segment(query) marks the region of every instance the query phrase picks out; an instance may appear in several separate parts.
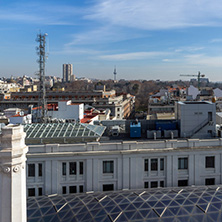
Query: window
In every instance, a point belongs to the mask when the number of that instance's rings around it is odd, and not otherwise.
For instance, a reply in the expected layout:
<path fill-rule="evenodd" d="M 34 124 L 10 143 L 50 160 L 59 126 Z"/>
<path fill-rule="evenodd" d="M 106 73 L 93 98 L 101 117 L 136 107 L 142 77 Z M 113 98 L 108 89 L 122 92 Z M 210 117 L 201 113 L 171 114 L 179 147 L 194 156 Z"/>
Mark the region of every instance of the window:
<path fill-rule="evenodd" d="M 149 160 L 148 159 L 144 159 L 144 171 L 148 171 L 149 167 L 148 168 Z"/>
<path fill-rule="evenodd" d="M 63 186 L 62 189 L 62 194 L 66 194 L 67 190 L 66 192 L 66 186 Z"/>
<path fill-rule="evenodd" d="M 79 174 L 82 175 L 83 173 L 83 162 L 79 162 Z"/>
<path fill-rule="evenodd" d="M 164 169 L 164 158 L 161 158 L 160 161 L 160 170 L 163 171 Z"/>
<path fill-rule="evenodd" d="M 113 173 L 114 171 L 114 161 L 103 161 L 103 173 Z"/>
<path fill-rule="evenodd" d="M 35 196 L 35 188 L 29 188 L 28 191 L 28 195 L 29 197 L 34 196 Z"/>
<path fill-rule="evenodd" d="M 151 171 L 157 171 L 158 169 L 158 159 L 151 159 Z"/>
<path fill-rule="evenodd" d="M 112 184 L 104 184 L 103 187 L 103 191 L 113 191 L 114 189 L 114 185 Z"/>
<path fill-rule="evenodd" d="M 42 188 L 40 186 L 38 189 L 38 196 L 42 196 Z"/>
<path fill-rule="evenodd" d="M 158 186 L 158 182 L 156 181 L 152 181 L 151 184 L 151 188 L 157 188 Z"/>
<path fill-rule="evenodd" d="M 76 193 L 76 186 L 69 186 L 69 193 Z"/>
<path fill-rule="evenodd" d="M 215 178 L 208 178 L 206 179 L 205 180 L 205 185 L 215 185 Z"/>
<path fill-rule="evenodd" d="M 205 162 L 205 167 L 208 168 L 215 168 L 215 157 L 213 156 L 207 156 Z"/>
<path fill-rule="evenodd" d="M 83 193 L 83 185 L 80 185 L 79 188 L 79 193 Z"/>
<path fill-rule="evenodd" d="M 188 180 L 178 180 L 178 187 L 188 186 Z"/>
<path fill-rule="evenodd" d="M 212 135 L 212 130 L 208 130 L 207 132 Z"/>
<path fill-rule="evenodd" d="M 188 158 L 178 158 L 178 169 L 188 169 Z"/>
<path fill-rule="evenodd" d="M 62 175 L 65 176 L 66 174 L 66 163 L 64 161 L 62 164 Z"/>
<path fill-rule="evenodd" d="M 144 188 L 149 188 L 149 182 L 144 182 Z"/>
<path fill-rule="evenodd" d="M 41 177 L 42 177 L 42 163 L 39 163 L 38 166 L 38 176 Z"/>
<path fill-rule="evenodd" d="M 76 162 L 70 162 L 69 165 L 69 174 L 72 175 L 76 175 Z"/>
<path fill-rule="evenodd" d="M 164 181 L 160 181 L 160 187 L 164 187 Z"/>
<path fill-rule="evenodd" d="M 28 164 L 28 176 L 31 177 L 35 177 L 35 164 Z"/>

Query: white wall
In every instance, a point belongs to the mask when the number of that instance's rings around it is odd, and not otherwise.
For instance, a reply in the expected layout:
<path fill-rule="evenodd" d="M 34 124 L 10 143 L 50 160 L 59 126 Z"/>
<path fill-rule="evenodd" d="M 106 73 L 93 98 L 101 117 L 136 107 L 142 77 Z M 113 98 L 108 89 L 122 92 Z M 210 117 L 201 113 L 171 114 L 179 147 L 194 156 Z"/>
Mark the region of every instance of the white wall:
<path fill-rule="evenodd" d="M 7 126 L 2 129 L 2 133 L 0 136 L 1 143 L 0 152 L 0 222 L 9 222 L 26 221 L 27 210 L 26 209 L 26 170 L 25 166 L 26 162 L 26 154 L 28 150 L 24 143 L 25 139 L 25 134 L 22 126 Z"/>
<path fill-rule="evenodd" d="M 188 87 L 187 90 L 187 96 L 191 96 L 193 100 L 195 100 L 197 96 L 200 92 L 197 88 L 192 85 Z"/>
<path fill-rule="evenodd" d="M 70 119 L 81 120 L 84 116 L 84 105 L 83 103 L 79 104 L 72 104 L 70 99 L 70 101 L 59 101 L 58 104 L 58 111 L 48 111 L 49 116 L 53 117 L 51 118 L 64 119 Z"/>
<path fill-rule="evenodd" d="M 222 97 L 222 90 L 218 88 L 217 88 L 213 90 L 214 92 L 214 96 L 216 96 L 218 98 Z"/>
<path fill-rule="evenodd" d="M 33 188 L 43 187 L 44 194 L 62 193 L 62 187 L 67 185 L 67 194 L 69 186 L 77 185 L 77 192 L 79 192 L 79 186 L 84 186 L 84 191 L 103 191 L 103 184 L 114 184 L 114 190 L 129 189 L 137 189 L 144 188 L 144 182 L 148 182 L 150 187 L 151 182 L 156 181 L 160 187 L 160 181 L 164 181 L 164 186 L 173 187 L 178 185 L 178 180 L 188 180 L 188 185 L 205 185 L 205 178 L 215 178 L 215 184 L 222 184 L 222 167 L 220 163 L 222 160 L 222 147 L 222 140 L 218 139 L 204 140 L 192 139 L 179 141 L 175 140 L 162 141 L 142 142 L 130 141 L 126 142 L 100 143 L 97 142 L 85 144 L 73 144 L 65 145 L 53 144 L 34 146 L 29 146 L 29 151 L 27 164 L 32 163 L 42 163 L 44 171 L 42 178 L 38 177 L 36 168 L 36 177 L 32 178 L 27 177 L 27 188 L 35 187 Z M 69 175 L 69 170 L 67 167 L 66 176 L 62 175 L 62 162 L 66 162 L 68 167 L 69 162 L 76 162 L 77 166 L 77 171 L 76 175 Z M 114 160 L 114 173 L 103 174 L 103 161 Z M 188 169 L 182 170 L 178 170 L 178 158 L 188 157 Z M 205 168 L 205 162 L 206 156 L 215 156 L 215 168 Z M 158 171 L 151 171 L 151 159 L 158 159 Z M 148 172 L 144 171 L 144 159 L 149 159 L 149 168 Z M 79 174 L 79 162 L 83 162 L 83 175 Z M 160 170 L 160 159 L 164 158 L 164 170 Z"/>
<path fill-rule="evenodd" d="M 194 136 L 201 138 L 206 138 L 212 136 L 216 131 L 216 107 L 214 103 L 206 102 L 178 102 L 177 105 L 178 119 L 180 119 L 180 136 L 183 137 L 187 137 L 192 136 L 192 132 L 196 129 L 198 129 L 204 122 L 210 122 L 204 127 L 196 134 Z M 208 121 L 208 113 L 212 113 L 212 120 Z M 212 135 L 210 135 L 209 131 L 212 131 Z"/>

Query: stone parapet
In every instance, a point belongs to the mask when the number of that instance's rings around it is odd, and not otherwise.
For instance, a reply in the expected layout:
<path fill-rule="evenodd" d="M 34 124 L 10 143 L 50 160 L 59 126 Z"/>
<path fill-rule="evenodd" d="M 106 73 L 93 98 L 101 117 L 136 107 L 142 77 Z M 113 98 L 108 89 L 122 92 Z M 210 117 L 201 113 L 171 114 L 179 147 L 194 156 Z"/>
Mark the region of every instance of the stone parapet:
<path fill-rule="evenodd" d="M 15 125 L 9 125 L 1 129 L 2 133 L 0 137 L 1 144 L 0 151 L 0 222 L 6 222 L 10 221 L 14 222 L 21 221 L 26 221 L 26 169 L 25 165 L 26 161 L 26 155 L 28 148 L 25 144 L 25 134 L 23 130 L 23 126 Z"/>

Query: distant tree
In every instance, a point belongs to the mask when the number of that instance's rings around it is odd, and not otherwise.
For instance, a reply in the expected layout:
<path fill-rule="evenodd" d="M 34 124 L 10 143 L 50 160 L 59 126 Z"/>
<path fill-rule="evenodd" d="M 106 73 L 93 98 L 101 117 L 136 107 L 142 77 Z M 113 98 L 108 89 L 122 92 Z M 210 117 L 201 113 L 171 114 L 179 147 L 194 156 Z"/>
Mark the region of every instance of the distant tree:
<path fill-rule="evenodd" d="M 139 89 L 139 85 L 138 84 L 134 84 L 132 88 L 135 92 L 136 93 L 137 93 Z"/>

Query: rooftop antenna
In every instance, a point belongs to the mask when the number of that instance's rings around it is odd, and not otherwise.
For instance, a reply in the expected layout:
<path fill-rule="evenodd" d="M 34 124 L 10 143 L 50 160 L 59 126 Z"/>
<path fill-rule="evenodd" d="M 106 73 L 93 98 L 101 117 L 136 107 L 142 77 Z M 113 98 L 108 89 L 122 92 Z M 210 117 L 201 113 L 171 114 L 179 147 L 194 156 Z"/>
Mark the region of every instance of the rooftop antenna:
<path fill-rule="evenodd" d="M 39 56 L 39 60 L 36 61 L 39 63 L 39 74 L 40 90 L 40 94 L 39 105 L 41 108 L 41 113 L 40 122 L 42 123 L 46 123 L 47 111 L 46 95 L 45 80 L 45 69 L 46 55 L 45 50 L 46 40 L 46 36 L 49 34 L 45 33 L 43 34 L 39 33 L 38 35 L 37 33 L 37 37 L 36 41 L 40 44 L 39 45 L 36 49 Z"/>
<path fill-rule="evenodd" d="M 114 73 L 113 71 L 114 77 L 114 81 L 116 81 L 116 76 L 117 74 L 116 69 L 116 65 L 114 68 Z"/>

